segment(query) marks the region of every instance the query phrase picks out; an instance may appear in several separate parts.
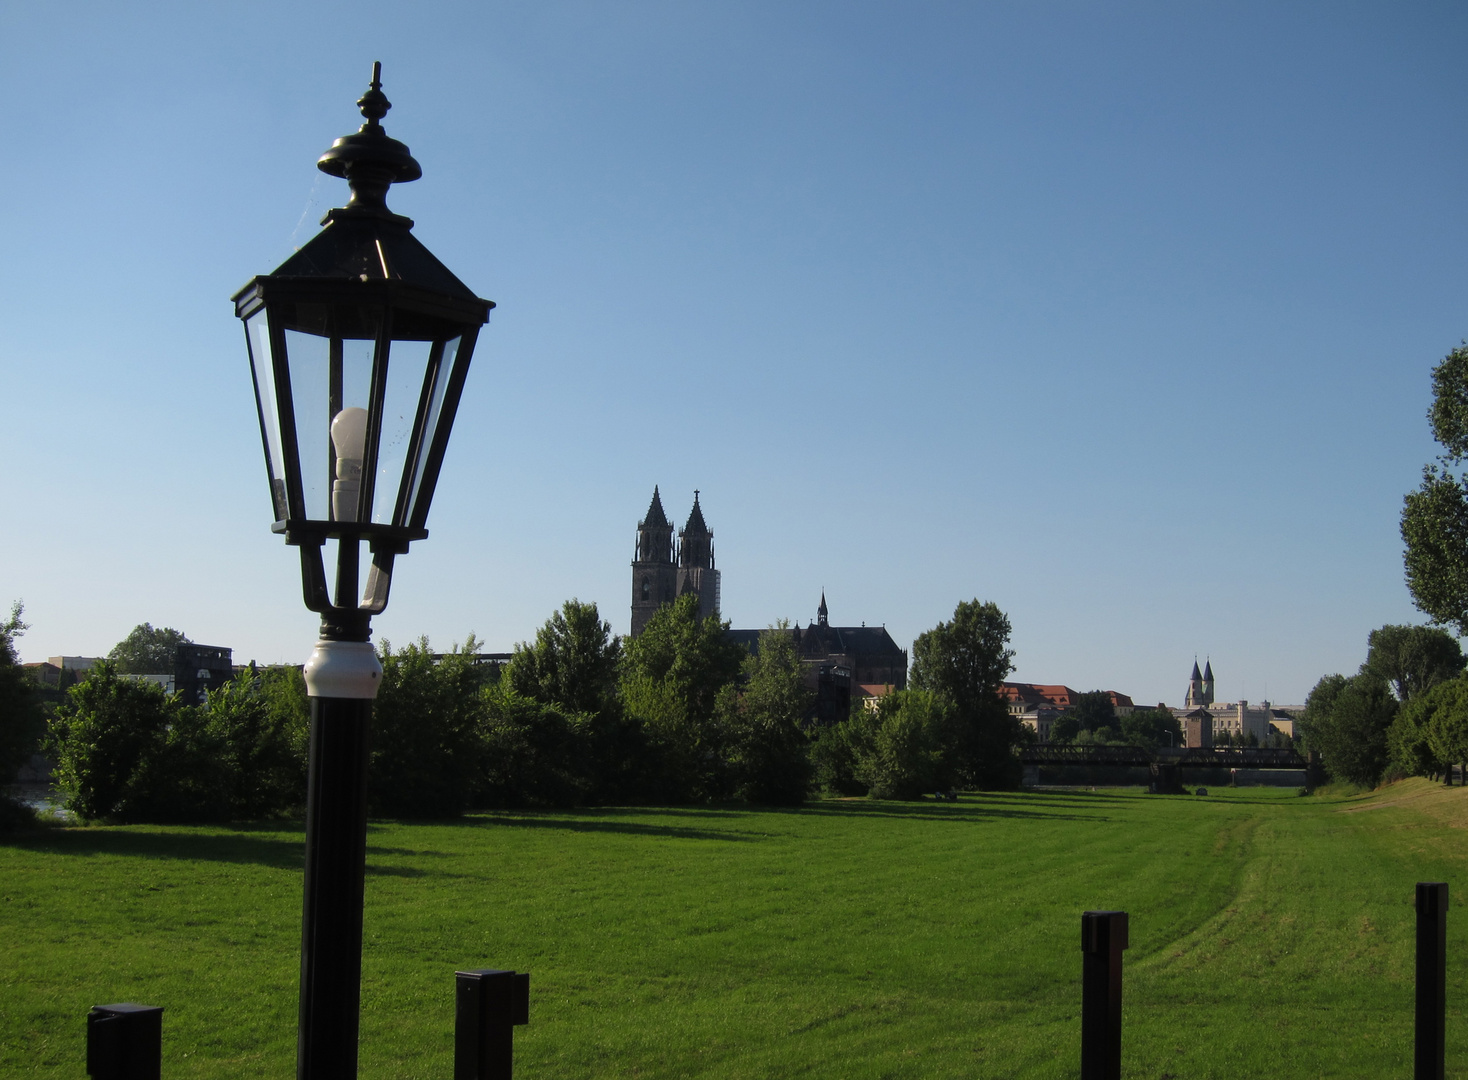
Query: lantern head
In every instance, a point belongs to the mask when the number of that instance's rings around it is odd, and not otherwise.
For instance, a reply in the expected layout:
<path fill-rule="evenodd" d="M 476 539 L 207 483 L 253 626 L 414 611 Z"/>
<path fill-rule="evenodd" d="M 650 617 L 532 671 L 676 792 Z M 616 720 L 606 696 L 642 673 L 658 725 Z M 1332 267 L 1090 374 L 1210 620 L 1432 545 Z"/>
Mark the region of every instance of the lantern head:
<path fill-rule="evenodd" d="M 323 614 L 323 634 L 365 641 L 367 621 L 386 605 L 393 556 L 407 551 L 409 542 L 427 537 L 427 515 L 479 329 L 494 304 L 475 295 L 411 234 L 412 220 L 389 211 L 384 198 L 391 183 L 418 180 L 422 171 L 404 144 L 388 137 L 379 122 L 391 105 L 382 93 L 378 63 L 369 90 L 357 103 L 366 121 L 359 132 L 339 139 L 318 161 L 318 169 L 347 180 L 353 194 L 347 206 L 327 213 L 320 233 L 271 274 L 256 277 L 234 297 L 236 313 L 244 322 L 268 476 L 275 531 L 300 548 L 307 606 Z M 328 540 L 336 541 L 338 560 L 334 601 L 327 591 L 322 549 Z M 363 540 L 372 552 L 372 567 L 359 601 L 358 557 Z"/>

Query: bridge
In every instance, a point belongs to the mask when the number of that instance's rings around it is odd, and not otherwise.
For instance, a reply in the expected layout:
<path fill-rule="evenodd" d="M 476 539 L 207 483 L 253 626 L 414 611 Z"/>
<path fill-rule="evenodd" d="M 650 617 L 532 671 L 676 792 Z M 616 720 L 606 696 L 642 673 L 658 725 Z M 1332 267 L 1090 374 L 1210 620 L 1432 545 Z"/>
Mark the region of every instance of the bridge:
<path fill-rule="evenodd" d="M 1307 784 L 1311 786 L 1323 781 L 1318 759 L 1314 754 L 1308 761 L 1293 749 L 1263 748 L 1156 748 L 1139 746 L 1086 746 L 1041 744 L 1028 747 L 1020 751 L 1025 786 L 1039 784 L 1041 766 L 1146 767 L 1151 775 L 1150 791 L 1161 793 L 1180 793 L 1184 791 L 1181 778 L 1183 769 L 1274 770 L 1305 770 Z"/>
<path fill-rule="evenodd" d="M 1108 765 L 1150 767 L 1155 764 L 1185 767 L 1306 770 L 1308 762 L 1293 749 L 1257 748 L 1155 748 L 1140 746 L 1085 746 L 1040 744 L 1021 749 L 1020 758 L 1024 765 Z"/>

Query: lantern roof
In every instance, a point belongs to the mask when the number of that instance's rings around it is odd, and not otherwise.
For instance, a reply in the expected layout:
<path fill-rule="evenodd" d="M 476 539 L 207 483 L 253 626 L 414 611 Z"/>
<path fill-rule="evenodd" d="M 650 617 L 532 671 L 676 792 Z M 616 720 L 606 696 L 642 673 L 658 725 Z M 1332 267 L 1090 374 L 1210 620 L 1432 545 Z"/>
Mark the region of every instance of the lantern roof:
<path fill-rule="evenodd" d="M 485 322 L 494 303 L 478 297 L 412 234 L 413 219 L 389 211 L 385 199 L 391 183 L 418 180 L 423 171 L 404 143 L 388 137 L 380 121 L 392 105 L 381 89 L 381 62 L 375 63 L 370 87 L 357 104 L 366 121 L 358 132 L 339 138 L 317 163 L 322 172 L 347 179 L 353 195 L 346 206 L 330 210 L 322 220 L 323 229 L 264 279 L 360 285 L 391 282 L 430 294 L 478 322 Z M 253 305 L 263 280 L 258 277 L 234 298 L 241 314 Z"/>

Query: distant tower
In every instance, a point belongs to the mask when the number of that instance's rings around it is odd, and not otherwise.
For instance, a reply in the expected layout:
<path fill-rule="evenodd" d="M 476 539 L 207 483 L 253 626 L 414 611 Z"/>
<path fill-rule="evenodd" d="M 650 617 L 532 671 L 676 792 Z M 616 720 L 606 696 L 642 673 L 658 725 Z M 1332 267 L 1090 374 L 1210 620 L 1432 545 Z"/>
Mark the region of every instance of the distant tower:
<path fill-rule="evenodd" d="M 633 565 L 631 636 L 635 637 L 641 633 L 652 616 L 662 604 L 673 602 L 678 594 L 672 535 L 673 527 L 665 514 L 656 485 L 654 493 L 645 518 L 639 524 Z"/>
<path fill-rule="evenodd" d="M 818 609 L 818 625 L 823 626 L 828 626 L 828 609 L 824 592 L 822 590 L 821 600 Z"/>
<path fill-rule="evenodd" d="M 1205 669 L 1203 675 L 1202 690 L 1203 706 L 1211 706 L 1215 701 L 1215 682 L 1210 660 L 1205 662 Z"/>
<path fill-rule="evenodd" d="M 699 492 L 695 489 L 695 501 L 686 525 L 679 533 L 679 543 L 676 578 L 676 595 L 695 594 L 699 598 L 698 613 L 701 618 L 718 615 L 720 608 L 720 574 L 715 567 L 713 537 L 705 522 L 699 502 Z"/>
<path fill-rule="evenodd" d="M 1204 681 L 1195 659 L 1185 700 L 1185 709 L 1195 709 L 1205 705 Z"/>

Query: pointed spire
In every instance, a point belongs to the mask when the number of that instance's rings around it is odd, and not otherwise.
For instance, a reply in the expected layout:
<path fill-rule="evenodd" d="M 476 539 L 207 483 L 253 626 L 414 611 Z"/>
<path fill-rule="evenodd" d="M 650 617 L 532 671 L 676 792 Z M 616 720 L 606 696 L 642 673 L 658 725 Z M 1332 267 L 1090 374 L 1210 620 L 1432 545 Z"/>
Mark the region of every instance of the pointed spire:
<path fill-rule="evenodd" d="M 828 609 L 824 591 L 822 589 L 821 600 L 818 609 L 818 624 L 824 626 L 828 624 Z"/>
<path fill-rule="evenodd" d="M 1201 681 L 1202 676 L 1195 659 L 1190 680 L 1196 682 Z"/>
<path fill-rule="evenodd" d="M 1214 682 L 1214 676 L 1211 667 L 1211 659 L 1206 664 L 1203 676 L 1203 679 L 1208 682 Z"/>
<path fill-rule="evenodd" d="M 669 524 L 661 502 L 658 488 L 656 484 L 654 493 L 646 516 L 643 523 L 647 526 L 665 526 Z"/>
<path fill-rule="evenodd" d="M 701 511 L 699 500 L 699 490 L 695 488 L 695 501 L 684 530 L 685 533 L 708 533 L 708 529 Z"/>

